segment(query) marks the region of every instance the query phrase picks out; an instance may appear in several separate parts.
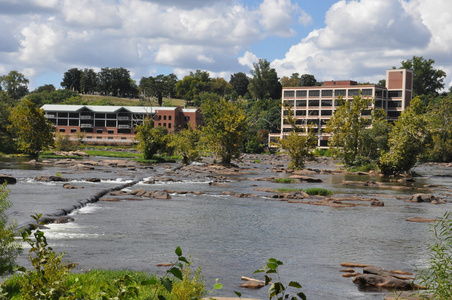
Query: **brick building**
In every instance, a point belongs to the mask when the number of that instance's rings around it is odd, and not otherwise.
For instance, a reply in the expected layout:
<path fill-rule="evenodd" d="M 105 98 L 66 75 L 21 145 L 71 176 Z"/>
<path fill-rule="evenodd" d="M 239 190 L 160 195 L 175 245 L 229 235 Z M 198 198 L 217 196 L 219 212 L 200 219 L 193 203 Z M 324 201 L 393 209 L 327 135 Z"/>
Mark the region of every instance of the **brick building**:
<path fill-rule="evenodd" d="M 281 129 L 280 134 L 270 134 L 270 142 L 274 141 L 277 137 L 281 138 L 292 130 L 291 126 L 285 121 L 284 116 L 288 114 L 287 108 L 292 109 L 296 122 L 300 127 L 313 126 L 317 134 L 319 147 L 327 147 L 328 134 L 324 132 L 326 126 L 326 122 L 330 119 L 334 112 L 341 104 L 337 97 L 341 97 L 346 101 L 351 99 L 355 96 L 360 94 L 364 97 L 376 100 L 368 107 L 382 108 L 387 112 L 389 122 L 397 119 L 402 111 L 408 107 L 412 98 L 413 74 L 412 70 L 402 69 L 392 69 L 386 71 L 386 86 L 370 85 L 361 85 L 354 81 L 325 81 L 322 86 L 298 87 L 284 87 L 282 92 Z"/>
<path fill-rule="evenodd" d="M 155 127 L 162 126 L 167 128 L 169 132 L 188 127 L 195 128 L 202 125 L 202 117 L 199 109 L 184 109 L 180 107 L 154 107 L 132 106 L 105 106 L 83 105 L 60 105 L 46 104 L 42 108 L 47 119 L 54 125 L 56 132 L 66 134 L 73 138 L 75 138 L 82 134 L 84 135 L 84 141 L 90 143 L 133 143 L 135 134 L 134 128 L 138 125 L 142 124 L 146 117 L 153 119 Z"/>

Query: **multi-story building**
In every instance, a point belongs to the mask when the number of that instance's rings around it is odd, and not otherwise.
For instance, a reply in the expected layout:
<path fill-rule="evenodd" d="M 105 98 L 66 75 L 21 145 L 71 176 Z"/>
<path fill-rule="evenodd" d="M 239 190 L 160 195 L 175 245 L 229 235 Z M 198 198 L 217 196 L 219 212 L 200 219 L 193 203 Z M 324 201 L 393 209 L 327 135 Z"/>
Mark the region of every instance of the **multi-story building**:
<path fill-rule="evenodd" d="M 42 108 L 47 119 L 54 125 L 56 132 L 69 135 L 72 138 L 77 138 L 82 134 L 85 142 L 92 143 L 133 143 L 135 135 L 134 129 L 138 125 L 142 124 L 146 117 L 154 120 L 154 127 L 162 126 L 167 128 L 169 132 L 188 127 L 195 128 L 202 125 L 202 117 L 199 109 L 184 109 L 180 107 L 154 107 L 132 106 L 104 106 L 82 105 L 60 105 L 46 104 Z"/>
<path fill-rule="evenodd" d="M 270 134 L 270 142 L 277 137 L 280 138 L 292 131 L 291 125 L 285 120 L 285 116 L 289 114 L 289 109 L 293 111 L 293 115 L 296 119 L 296 124 L 302 128 L 308 125 L 312 127 L 316 131 L 318 138 L 318 147 L 327 147 L 328 134 L 324 132 L 327 122 L 331 117 L 336 109 L 340 106 L 342 101 L 347 101 L 360 94 L 364 97 L 376 100 L 369 102 L 369 109 L 373 107 L 378 108 L 383 108 L 387 113 L 389 121 L 393 121 L 397 119 L 402 111 L 409 105 L 412 98 L 413 74 L 412 70 L 402 69 L 392 69 L 386 71 L 386 86 L 382 86 L 365 84 L 361 85 L 354 81 L 325 81 L 322 86 L 298 87 L 284 87 L 282 93 L 281 126 L 281 132 L 278 134 Z"/>

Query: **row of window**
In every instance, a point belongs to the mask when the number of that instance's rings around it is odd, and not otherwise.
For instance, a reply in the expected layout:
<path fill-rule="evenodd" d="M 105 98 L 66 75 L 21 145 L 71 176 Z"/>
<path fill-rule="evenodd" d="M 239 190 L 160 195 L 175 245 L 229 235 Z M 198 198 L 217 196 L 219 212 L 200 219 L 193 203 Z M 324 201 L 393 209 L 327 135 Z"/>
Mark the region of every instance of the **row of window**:
<path fill-rule="evenodd" d="M 305 97 L 309 94 L 309 97 L 320 97 L 320 95 L 323 97 L 334 97 L 332 96 L 338 97 L 340 96 L 347 97 L 347 89 L 325 90 L 321 90 L 300 90 L 294 91 L 288 90 L 284 91 L 284 98 L 300 98 Z M 373 96 L 373 89 L 348 89 L 348 97 L 359 95 L 361 90 L 361 94 L 365 96 Z M 383 91 L 376 91 L 381 93 Z"/>
<path fill-rule="evenodd" d="M 308 100 L 310 101 L 304 100 L 286 100 L 285 99 L 284 104 L 291 107 L 297 106 L 295 107 L 306 107 L 308 103 L 310 107 L 318 107 L 320 103 L 321 107 L 332 107 L 333 105 L 333 100 Z M 402 107 L 402 101 L 387 101 L 388 105 L 388 107 Z M 341 99 L 343 100 L 334 100 L 334 106 L 340 106 L 344 104 L 345 100 Z M 378 107 L 384 107 L 384 102 L 381 100 L 376 100 L 375 102 L 375 106 Z M 368 103 L 369 107 L 372 103 Z"/>

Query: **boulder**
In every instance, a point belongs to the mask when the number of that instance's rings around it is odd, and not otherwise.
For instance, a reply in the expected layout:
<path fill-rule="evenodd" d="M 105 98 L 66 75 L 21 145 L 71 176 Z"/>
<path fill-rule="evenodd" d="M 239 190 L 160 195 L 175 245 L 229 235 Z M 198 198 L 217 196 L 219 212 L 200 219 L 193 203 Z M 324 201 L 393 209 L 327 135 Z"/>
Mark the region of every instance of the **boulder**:
<path fill-rule="evenodd" d="M 384 202 L 377 199 L 372 199 L 371 204 L 371 206 L 378 207 L 382 207 L 384 206 Z"/>
<path fill-rule="evenodd" d="M 63 216 L 61 217 L 57 219 L 56 219 L 54 223 L 60 224 L 64 224 L 69 222 L 73 222 L 74 220 L 74 218 L 66 216 Z"/>
<path fill-rule="evenodd" d="M 134 190 L 130 192 L 131 195 L 142 196 L 146 194 L 147 192 L 146 190 L 142 189 L 136 189 L 138 190 Z"/>
<path fill-rule="evenodd" d="M 416 216 L 416 217 L 409 218 L 404 221 L 413 222 L 435 222 L 439 220 L 433 219 L 429 219 Z"/>
<path fill-rule="evenodd" d="M 299 175 L 293 175 L 289 178 L 296 179 L 302 182 L 306 182 L 317 183 L 322 182 L 322 180 L 317 178 L 307 176 Z"/>
<path fill-rule="evenodd" d="M 367 264 L 363 264 L 352 262 L 342 262 L 341 265 L 342 267 L 355 268 L 353 267 L 361 268 L 370 267 L 372 266 Z"/>
<path fill-rule="evenodd" d="M 97 178 L 89 178 L 84 181 L 91 182 L 101 182 L 101 179 Z"/>
<path fill-rule="evenodd" d="M 264 283 L 257 281 L 247 281 L 243 283 L 238 286 L 241 287 L 252 289 L 259 289 L 263 287 L 264 285 Z"/>
<path fill-rule="evenodd" d="M 64 178 L 60 176 L 46 175 L 39 175 L 34 178 L 35 181 L 52 182 L 50 181 L 57 182 L 66 182 L 69 180 L 66 178 Z"/>
<path fill-rule="evenodd" d="M 16 178 L 13 177 L 9 175 L 1 175 L 0 173 L 0 184 L 3 184 L 5 182 L 8 184 L 15 184 L 17 182 Z"/>
<path fill-rule="evenodd" d="M 392 277 L 376 275 L 372 274 L 358 274 L 353 280 L 354 283 L 363 286 L 369 286 L 385 288 L 391 289 L 395 289 L 399 291 L 404 290 L 410 290 L 417 289 L 417 286 L 406 281 Z"/>
<path fill-rule="evenodd" d="M 121 190 L 117 191 L 113 191 L 109 194 L 113 196 L 120 196 L 129 194 L 125 191 Z"/>
<path fill-rule="evenodd" d="M 75 189 L 84 188 L 83 186 L 81 187 L 77 187 L 72 185 L 68 183 L 64 184 L 63 183 L 63 188 L 68 189 Z"/>
<path fill-rule="evenodd" d="M 369 267 L 363 268 L 363 273 L 366 274 L 372 274 L 382 276 L 390 277 L 394 277 L 398 279 L 405 280 L 412 280 L 415 278 L 405 276 L 401 274 L 400 275 L 400 271 L 394 271 L 383 269 L 384 268 L 375 267 L 371 266 L 373 267 Z M 405 274 L 409 274 L 407 271 Z"/>
<path fill-rule="evenodd" d="M 170 195 L 168 193 L 164 192 L 157 191 L 153 193 L 153 197 L 156 199 L 172 199 Z"/>
<path fill-rule="evenodd" d="M 433 200 L 438 200 L 431 194 L 424 194 L 418 193 L 420 194 L 414 194 L 409 201 L 412 202 L 431 202 Z"/>

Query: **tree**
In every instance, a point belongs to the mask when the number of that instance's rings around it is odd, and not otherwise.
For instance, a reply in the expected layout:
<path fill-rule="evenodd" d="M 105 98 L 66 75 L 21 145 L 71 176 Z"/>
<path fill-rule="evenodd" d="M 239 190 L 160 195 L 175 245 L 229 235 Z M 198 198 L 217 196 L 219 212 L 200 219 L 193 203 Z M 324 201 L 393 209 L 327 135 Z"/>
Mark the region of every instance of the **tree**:
<path fill-rule="evenodd" d="M 221 160 L 221 164 L 228 166 L 231 164 L 231 160 L 240 157 L 242 144 L 247 130 L 249 126 L 248 120 L 245 111 L 240 103 L 235 103 L 222 99 L 219 101 L 205 100 L 201 107 L 203 115 L 204 125 L 202 130 L 204 135 L 204 140 L 209 150 L 210 150 Z"/>
<path fill-rule="evenodd" d="M 54 92 L 56 89 L 54 85 L 52 84 L 46 84 L 44 85 L 39 87 L 35 89 L 32 93 L 51 92 Z"/>
<path fill-rule="evenodd" d="M 22 74 L 16 71 L 11 71 L 6 75 L 0 76 L 0 87 L 2 87 L 13 100 L 18 100 L 24 96 L 28 93 L 28 86 L 29 80 Z"/>
<path fill-rule="evenodd" d="M 12 133 L 7 129 L 10 124 L 9 119 L 8 120 L 11 110 L 11 98 L 8 97 L 5 91 L 0 91 L 0 152 L 5 153 L 10 153 L 14 152 L 14 142 Z"/>
<path fill-rule="evenodd" d="M 201 130 L 195 130 L 188 128 L 180 131 L 175 135 L 174 135 L 170 144 L 174 148 L 175 154 L 182 155 L 182 164 L 189 164 L 190 162 L 199 160 L 200 156 L 200 145 L 199 145 L 201 137 Z"/>
<path fill-rule="evenodd" d="M 333 157 L 340 158 L 347 167 L 350 167 L 369 163 L 368 149 L 364 139 L 366 130 L 376 122 L 379 121 L 381 122 L 384 117 L 384 111 L 380 109 L 376 110 L 368 107 L 374 100 L 364 97 L 361 94 L 353 97 L 353 100 L 345 100 L 344 104 L 335 111 L 332 117 L 327 123 L 326 132 L 332 134 L 328 141 L 330 149 Z M 337 99 L 343 102 L 342 96 Z"/>
<path fill-rule="evenodd" d="M 427 147 L 426 159 L 428 160 L 440 162 L 452 162 L 452 95 L 450 95 L 442 98 L 438 104 L 432 102 L 429 106 L 427 115 L 428 127 L 431 135 L 431 139 L 426 147 Z"/>
<path fill-rule="evenodd" d="M 293 109 L 289 107 L 285 110 L 288 112 L 286 116 L 286 123 L 291 125 L 292 129 L 290 133 L 279 140 L 280 147 L 287 151 L 290 158 L 290 161 L 287 168 L 298 169 L 303 169 L 305 165 L 306 160 L 313 159 L 314 156 L 312 152 L 317 145 L 317 138 L 313 129 L 308 126 L 305 127 L 306 131 L 306 134 L 301 133 L 302 129 L 296 125 L 296 120 L 293 116 Z"/>
<path fill-rule="evenodd" d="M 72 68 L 70 69 L 64 73 L 63 80 L 61 83 L 61 86 L 66 89 L 73 91 L 80 92 L 81 90 L 80 84 L 81 82 L 82 71 L 77 68 Z"/>
<path fill-rule="evenodd" d="M 93 94 L 96 90 L 98 83 L 97 76 L 96 72 L 92 69 L 85 68 L 81 73 L 80 82 L 80 91 L 85 94 Z"/>
<path fill-rule="evenodd" d="M 162 74 L 155 77 L 150 76 L 146 78 L 147 77 L 142 77 L 140 81 L 139 87 L 141 94 L 145 97 L 156 97 L 158 101 L 159 106 L 162 106 L 163 102 L 163 96 L 169 97 L 173 97 L 175 94 L 175 89 L 177 82 L 177 76 L 172 73 L 166 76 Z"/>
<path fill-rule="evenodd" d="M 143 154 L 144 159 L 150 159 L 159 152 L 163 152 L 166 150 L 168 143 L 168 132 L 167 128 L 163 127 L 154 127 L 154 122 L 150 119 L 145 119 L 143 123 L 136 127 L 136 138 L 138 141 L 138 148 Z"/>
<path fill-rule="evenodd" d="M 237 95 L 243 97 L 248 91 L 249 80 L 248 76 L 244 73 L 243 72 L 240 72 L 232 74 L 229 82 L 232 86 Z"/>
<path fill-rule="evenodd" d="M 442 70 L 434 69 L 432 65 L 436 62 L 431 59 L 426 60 L 423 57 L 413 56 L 413 58 L 402 62 L 402 68 L 409 69 L 413 70 L 413 86 L 414 96 L 422 96 L 433 97 L 438 95 L 438 91 L 444 88 L 444 80 L 447 74 Z"/>
<path fill-rule="evenodd" d="M 253 64 L 254 68 L 255 69 L 250 71 L 253 76 L 250 80 L 248 87 L 249 92 L 253 98 L 261 100 L 269 98 L 272 99 L 281 99 L 281 91 L 282 87 L 278 79 L 277 73 L 275 69 L 270 67 L 270 62 L 264 59 L 259 59 L 258 62 Z"/>
<path fill-rule="evenodd" d="M 17 222 L 8 222 L 8 218 L 6 214 L 6 210 L 10 208 L 13 204 L 7 199 L 8 193 L 6 189 L 6 183 L 0 183 L 0 275 L 2 275 L 13 272 L 15 266 L 15 258 L 21 253 L 22 249 L 19 243 L 15 239 L 15 234 L 17 227 Z"/>
<path fill-rule="evenodd" d="M 383 152 L 380 158 L 379 166 L 382 173 L 388 175 L 405 173 L 411 170 L 417 162 L 419 157 L 424 151 L 425 145 L 429 138 L 427 123 L 427 119 L 424 113 L 424 110 L 420 98 L 417 97 L 411 100 L 410 106 L 406 110 L 402 112 L 398 120 L 394 122 L 394 126 L 389 135 L 389 149 L 387 152 Z"/>
<path fill-rule="evenodd" d="M 281 77 L 281 83 L 283 87 L 294 87 L 309 86 L 313 86 L 317 85 L 317 81 L 314 76 L 315 75 L 307 74 L 303 74 L 300 78 L 299 73 L 293 73 L 290 78 L 286 76 L 285 75 L 282 79 Z"/>
<path fill-rule="evenodd" d="M 29 100 L 24 100 L 17 106 L 13 108 L 9 117 L 10 124 L 8 128 L 10 130 L 16 135 L 16 143 L 19 150 L 31 156 L 36 156 L 41 151 L 53 145 L 53 138 L 52 127 L 51 125 L 44 116 L 43 110 L 37 107 Z"/>

